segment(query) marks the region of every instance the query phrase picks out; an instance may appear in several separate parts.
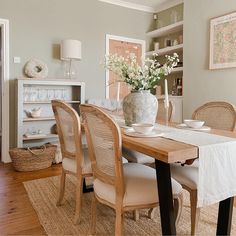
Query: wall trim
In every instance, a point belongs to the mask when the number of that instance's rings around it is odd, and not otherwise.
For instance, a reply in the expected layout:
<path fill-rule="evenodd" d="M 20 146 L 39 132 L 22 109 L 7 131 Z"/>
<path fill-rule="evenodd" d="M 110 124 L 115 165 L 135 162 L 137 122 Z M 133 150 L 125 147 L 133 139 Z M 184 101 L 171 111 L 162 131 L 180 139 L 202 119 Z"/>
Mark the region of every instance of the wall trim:
<path fill-rule="evenodd" d="M 168 1 L 158 5 L 159 6 L 155 7 L 154 12 L 157 13 L 168 9 L 177 5 L 184 3 L 184 0 L 171 0 L 173 1 Z"/>
<path fill-rule="evenodd" d="M 142 46 L 142 60 L 146 59 L 145 58 L 146 42 L 145 40 L 131 38 L 120 36 L 113 35 L 107 34 L 106 35 L 106 55 L 109 55 L 109 47 L 110 49 L 109 41 L 112 40 L 122 41 L 132 43 L 141 44 Z M 105 94 L 106 98 L 109 98 L 109 88 L 108 84 L 109 78 L 109 72 L 110 71 L 106 70 L 106 81 L 105 86 L 106 86 L 105 90 Z"/>
<path fill-rule="evenodd" d="M 2 61 L 3 59 L 2 68 L 2 112 L 3 110 L 2 114 L 2 141 L 1 139 L 2 145 L 2 161 L 5 163 L 10 162 L 11 160 L 9 156 L 9 104 L 9 21 L 5 19 L 0 19 L 0 26 L 2 30 Z"/>
<path fill-rule="evenodd" d="M 132 3 L 121 0 L 100 0 L 98 1 L 103 2 L 119 6 L 132 9 L 146 12 L 153 13 L 155 12 L 155 8 L 146 6 L 144 5 Z"/>

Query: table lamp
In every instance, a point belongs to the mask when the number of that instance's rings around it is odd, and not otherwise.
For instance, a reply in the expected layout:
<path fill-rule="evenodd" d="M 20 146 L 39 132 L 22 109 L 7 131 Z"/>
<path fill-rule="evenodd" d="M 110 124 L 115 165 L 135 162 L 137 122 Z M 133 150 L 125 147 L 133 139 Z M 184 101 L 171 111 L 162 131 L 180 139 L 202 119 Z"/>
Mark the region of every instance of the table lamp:
<path fill-rule="evenodd" d="M 75 72 L 72 67 L 72 61 L 75 60 L 81 60 L 81 42 L 77 40 L 68 39 L 61 41 L 61 60 L 69 61 L 69 70 L 65 72 L 66 77 L 70 78 L 71 80 L 74 76 L 75 78 Z"/>

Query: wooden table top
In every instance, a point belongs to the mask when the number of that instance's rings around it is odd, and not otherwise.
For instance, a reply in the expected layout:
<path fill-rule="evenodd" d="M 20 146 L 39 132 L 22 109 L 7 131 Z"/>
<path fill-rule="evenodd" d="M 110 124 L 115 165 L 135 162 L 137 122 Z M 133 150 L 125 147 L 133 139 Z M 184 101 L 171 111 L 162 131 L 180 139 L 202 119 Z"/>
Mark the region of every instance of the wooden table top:
<path fill-rule="evenodd" d="M 127 148 L 138 151 L 166 163 L 173 163 L 179 161 L 184 161 L 193 159 L 198 158 L 198 147 L 188 144 L 176 141 L 161 137 L 151 138 L 142 138 L 132 137 L 125 135 L 122 130 L 122 145 Z M 230 137 L 236 139 L 236 132 L 212 129 L 209 133 Z M 172 124 L 169 126 L 174 126 L 177 124 Z"/>

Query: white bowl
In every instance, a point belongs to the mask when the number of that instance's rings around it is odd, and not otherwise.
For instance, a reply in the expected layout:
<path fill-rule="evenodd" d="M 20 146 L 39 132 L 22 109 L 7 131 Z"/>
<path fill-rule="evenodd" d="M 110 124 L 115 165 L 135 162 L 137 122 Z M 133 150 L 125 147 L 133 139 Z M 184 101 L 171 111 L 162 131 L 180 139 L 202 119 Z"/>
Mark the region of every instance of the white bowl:
<path fill-rule="evenodd" d="M 153 131 L 154 126 L 153 124 L 145 123 L 135 123 L 137 124 L 132 124 L 133 129 L 137 132 L 139 133 L 146 134 L 151 133 L 152 129 Z"/>
<path fill-rule="evenodd" d="M 191 120 L 187 119 L 183 121 L 185 122 L 184 123 L 188 126 L 192 128 L 193 128 L 197 129 L 202 127 L 203 126 L 205 122 L 204 121 L 196 120 Z"/>

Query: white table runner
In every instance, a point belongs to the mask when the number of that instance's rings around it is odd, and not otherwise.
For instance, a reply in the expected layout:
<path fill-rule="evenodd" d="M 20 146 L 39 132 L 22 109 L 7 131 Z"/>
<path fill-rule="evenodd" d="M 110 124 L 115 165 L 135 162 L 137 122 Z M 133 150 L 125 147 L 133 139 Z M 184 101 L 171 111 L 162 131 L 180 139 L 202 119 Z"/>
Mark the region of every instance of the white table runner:
<path fill-rule="evenodd" d="M 221 136 L 203 132 L 199 132 L 174 128 L 161 125 L 157 124 L 156 128 L 164 133 L 163 137 L 177 141 L 182 142 L 196 146 L 198 146 L 199 150 L 199 159 L 198 192 L 198 199 L 197 206 L 201 207 L 212 204 L 233 196 L 236 196 L 236 139 Z"/>

